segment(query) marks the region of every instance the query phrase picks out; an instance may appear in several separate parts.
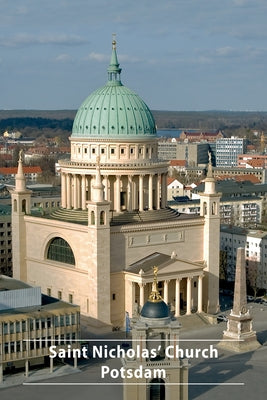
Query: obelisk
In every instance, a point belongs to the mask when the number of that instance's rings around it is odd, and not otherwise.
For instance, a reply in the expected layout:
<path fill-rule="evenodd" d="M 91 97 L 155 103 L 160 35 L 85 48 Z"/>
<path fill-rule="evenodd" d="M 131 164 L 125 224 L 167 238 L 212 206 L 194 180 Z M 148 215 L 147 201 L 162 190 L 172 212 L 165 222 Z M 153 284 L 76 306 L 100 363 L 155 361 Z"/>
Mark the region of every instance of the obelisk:
<path fill-rule="evenodd" d="M 223 340 L 219 344 L 220 347 L 236 352 L 245 352 L 254 350 L 260 347 L 260 343 L 257 341 L 256 332 L 252 330 L 252 318 L 247 307 L 246 281 L 245 248 L 237 248 L 236 269 L 235 278 L 234 301 L 233 308 L 229 316 L 227 324 L 227 330 L 223 334 Z"/>

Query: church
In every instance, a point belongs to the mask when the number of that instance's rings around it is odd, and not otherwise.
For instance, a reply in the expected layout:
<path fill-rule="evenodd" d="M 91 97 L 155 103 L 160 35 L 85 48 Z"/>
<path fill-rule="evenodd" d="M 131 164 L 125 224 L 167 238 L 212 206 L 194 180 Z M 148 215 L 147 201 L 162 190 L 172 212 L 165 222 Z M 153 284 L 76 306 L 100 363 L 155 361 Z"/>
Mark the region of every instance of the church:
<path fill-rule="evenodd" d="M 168 163 L 158 159 L 156 125 L 151 111 L 141 98 L 121 83 L 121 70 L 117 55 L 116 43 L 113 39 L 110 64 L 107 68 L 107 83 L 88 96 L 77 111 L 70 138 L 71 148 L 71 160 L 60 160 L 61 176 L 61 206 L 49 214 L 35 216 L 31 211 L 31 191 L 27 189 L 23 168 L 23 156 L 20 156 L 14 189 L 11 194 L 12 200 L 13 277 L 33 285 L 41 286 L 42 292 L 80 306 L 81 314 L 108 325 L 123 326 L 126 312 L 132 316 L 141 309 L 149 297 L 153 281 L 153 266 L 157 266 L 159 292 L 176 317 L 194 312 L 217 313 L 219 305 L 219 234 L 220 230 L 219 203 L 220 194 L 216 193 L 214 180 L 210 162 L 204 191 L 201 195 L 201 215 L 181 215 L 167 206 L 167 187 Z"/>

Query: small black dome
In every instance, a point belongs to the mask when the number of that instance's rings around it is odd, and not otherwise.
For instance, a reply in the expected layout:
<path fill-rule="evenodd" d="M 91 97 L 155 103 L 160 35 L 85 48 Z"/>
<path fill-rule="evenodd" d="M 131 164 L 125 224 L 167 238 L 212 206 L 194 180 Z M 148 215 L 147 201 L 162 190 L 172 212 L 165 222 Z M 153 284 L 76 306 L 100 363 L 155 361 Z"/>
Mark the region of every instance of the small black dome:
<path fill-rule="evenodd" d="M 141 311 L 141 316 L 147 318 L 165 318 L 169 317 L 169 309 L 167 305 L 163 300 L 154 302 L 148 300 L 144 305 Z"/>

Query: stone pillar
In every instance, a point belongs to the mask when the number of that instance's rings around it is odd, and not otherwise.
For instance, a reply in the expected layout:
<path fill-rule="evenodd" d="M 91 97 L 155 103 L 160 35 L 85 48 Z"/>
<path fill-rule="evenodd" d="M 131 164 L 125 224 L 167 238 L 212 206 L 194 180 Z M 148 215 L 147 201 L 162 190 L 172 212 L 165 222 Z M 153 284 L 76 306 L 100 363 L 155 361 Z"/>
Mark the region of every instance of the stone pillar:
<path fill-rule="evenodd" d="M 163 174 L 162 174 L 161 191 L 161 202 L 162 208 L 166 208 L 167 204 L 167 174 L 165 173 Z"/>
<path fill-rule="evenodd" d="M 81 209 L 81 177 L 79 174 L 77 177 L 77 208 L 80 209 Z"/>
<path fill-rule="evenodd" d="M 133 198 L 132 188 L 133 184 L 132 180 L 132 176 L 128 176 L 128 180 L 127 195 L 127 209 L 128 211 L 132 211 L 133 207 L 133 201 L 132 196 Z"/>
<path fill-rule="evenodd" d="M 82 199 L 81 203 L 82 210 L 86 210 L 86 176 L 84 175 L 82 175 Z"/>
<path fill-rule="evenodd" d="M 73 205 L 74 209 L 77 209 L 78 207 L 78 185 L 77 176 L 75 173 L 74 177 L 74 181 L 73 196 Z"/>
<path fill-rule="evenodd" d="M 176 279 L 175 294 L 175 317 L 181 316 L 180 315 L 180 278 L 178 278 Z"/>
<path fill-rule="evenodd" d="M 116 181 L 115 198 L 115 209 L 118 213 L 119 212 L 121 211 L 120 198 L 120 177 L 118 174 L 116 177 Z"/>
<path fill-rule="evenodd" d="M 66 208 L 66 175 L 63 171 L 61 177 L 61 206 L 64 208 Z"/>
<path fill-rule="evenodd" d="M 161 195 L 160 191 L 161 183 L 161 176 L 162 175 L 158 174 L 157 179 L 157 206 L 156 204 L 157 209 L 160 209 L 161 207 L 161 203 L 160 199 Z"/>
<path fill-rule="evenodd" d="M 143 189 L 143 180 L 144 176 L 143 175 L 139 175 L 139 211 L 144 211 L 144 198 L 143 194 L 144 196 Z"/>
<path fill-rule="evenodd" d="M 140 309 L 143 307 L 144 303 L 144 286 L 145 286 L 142 282 L 140 285 L 139 283 L 140 293 Z"/>
<path fill-rule="evenodd" d="M 168 303 L 168 286 L 169 282 L 170 281 L 166 280 L 164 282 L 164 301 L 167 305 Z"/>
<path fill-rule="evenodd" d="M 199 276 L 198 279 L 198 311 L 200 314 L 203 310 L 202 300 L 203 294 L 203 276 Z"/>
<path fill-rule="evenodd" d="M 149 176 L 149 210 L 153 210 L 153 176 L 151 173 Z"/>
<path fill-rule="evenodd" d="M 105 200 L 108 201 L 109 201 L 109 192 L 108 194 L 109 187 L 108 182 L 109 184 L 108 175 L 105 175 L 104 182 L 104 187 L 105 187 L 104 191 L 105 195 Z"/>
<path fill-rule="evenodd" d="M 69 209 L 71 209 L 71 178 L 70 174 L 67 174 L 67 178 L 66 181 L 67 185 L 66 189 L 67 197 L 67 204 L 66 208 Z"/>
<path fill-rule="evenodd" d="M 3 365 L 4 364 L 0 363 L 0 383 L 4 382 L 3 381 Z"/>
<path fill-rule="evenodd" d="M 191 291 L 191 279 L 193 278 L 189 277 L 187 279 L 187 309 L 186 314 L 189 315 L 191 314 L 191 296 L 192 298 Z"/>

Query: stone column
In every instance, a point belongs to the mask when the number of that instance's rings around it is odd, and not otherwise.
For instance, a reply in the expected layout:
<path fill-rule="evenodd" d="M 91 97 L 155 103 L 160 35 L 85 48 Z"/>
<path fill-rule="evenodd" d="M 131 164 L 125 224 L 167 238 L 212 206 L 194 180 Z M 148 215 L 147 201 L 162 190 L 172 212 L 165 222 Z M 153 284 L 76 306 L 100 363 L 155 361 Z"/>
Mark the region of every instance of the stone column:
<path fill-rule="evenodd" d="M 189 315 L 191 314 L 191 296 L 192 298 L 191 293 L 191 279 L 193 278 L 189 277 L 187 279 L 187 309 L 186 314 Z"/>
<path fill-rule="evenodd" d="M 167 205 L 167 174 L 165 173 L 163 174 L 162 174 L 161 191 L 161 202 L 162 208 L 165 208 Z"/>
<path fill-rule="evenodd" d="M 200 314 L 203 310 L 202 311 L 203 305 L 202 306 L 203 289 L 203 276 L 199 276 L 198 279 L 198 311 Z"/>
<path fill-rule="evenodd" d="M 86 176 L 84 175 L 82 175 L 82 205 L 81 205 L 83 210 L 86 210 Z"/>
<path fill-rule="evenodd" d="M 168 286 L 169 282 L 170 281 L 166 280 L 164 282 L 164 301 L 167 305 L 168 303 Z"/>
<path fill-rule="evenodd" d="M 181 316 L 180 315 L 180 278 L 178 278 L 176 279 L 175 294 L 175 317 Z"/>
<path fill-rule="evenodd" d="M 117 175 L 116 178 L 116 187 L 115 191 L 116 189 L 115 201 L 116 199 L 115 204 L 115 209 L 118 213 L 119 212 L 121 211 L 120 198 L 120 175 Z"/>
<path fill-rule="evenodd" d="M 4 382 L 3 381 L 3 365 L 4 364 L 0 363 L 0 383 Z"/>
<path fill-rule="evenodd" d="M 153 176 L 151 173 L 149 176 L 149 210 L 153 210 Z"/>
<path fill-rule="evenodd" d="M 77 175 L 77 208 L 80 209 L 81 207 L 81 176 L 79 175 Z"/>
<path fill-rule="evenodd" d="M 160 199 L 161 195 L 160 191 L 161 183 L 161 176 L 162 175 L 158 174 L 157 179 L 157 206 L 156 204 L 157 209 L 160 209 L 161 208 Z"/>
<path fill-rule="evenodd" d="M 66 178 L 67 185 L 66 189 L 67 197 L 67 207 L 65 208 L 70 209 L 71 209 L 71 178 L 70 174 L 67 174 L 67 180 Z"/>
<path fill-rule="evenodd" d="M 139 284 L 140 292 L 140 309 L 143 307 L 144 303 L 144 286 L 146 286 L 142 283 Z"/>
<path fill-rule="evenodd" d="M 105 200 L 108 201 L 109 201 L 109 194 L 108 192 L 109 188 L 108 181 L 109 183 L 108 179 L 108 175 L 105 175 L 104 181 L 104 185 L 105 189 L 104 187 L 105 196 Z"/>
<path fill-rule="evenodd" d="M 139 175 L 139 211 L 144 211 L 144 198 L 143 194 L 144 196 L 143 189 L 143 180 L 144 176 L 143 175 Z"/>
<path fill-rule="evenodd" d="M 77 209 L 78 207 L 78 185 L 77 176 L 75 173 L 74 177 L 74 181 L 73 194 L 73 205 L 74 209 Z"/>
<path fill-rule="evenodd" d="M 133 207 L 133 203 L 132 196 L 133 196 L 132 189 L 132 184 L 133 186 L 132 180 L 132 176 L 128 176 L 128 180 L 127 193 L 127 209 L 128 211 L 132 211 Z"/>
<path fill-rule="evenodd" d="M 67 204 L 66 199 L 66 175 L 63 171 L 62 173 L 61 178 L 61 206 L 64 208 L 66 208 L 66 202 Z"/>

